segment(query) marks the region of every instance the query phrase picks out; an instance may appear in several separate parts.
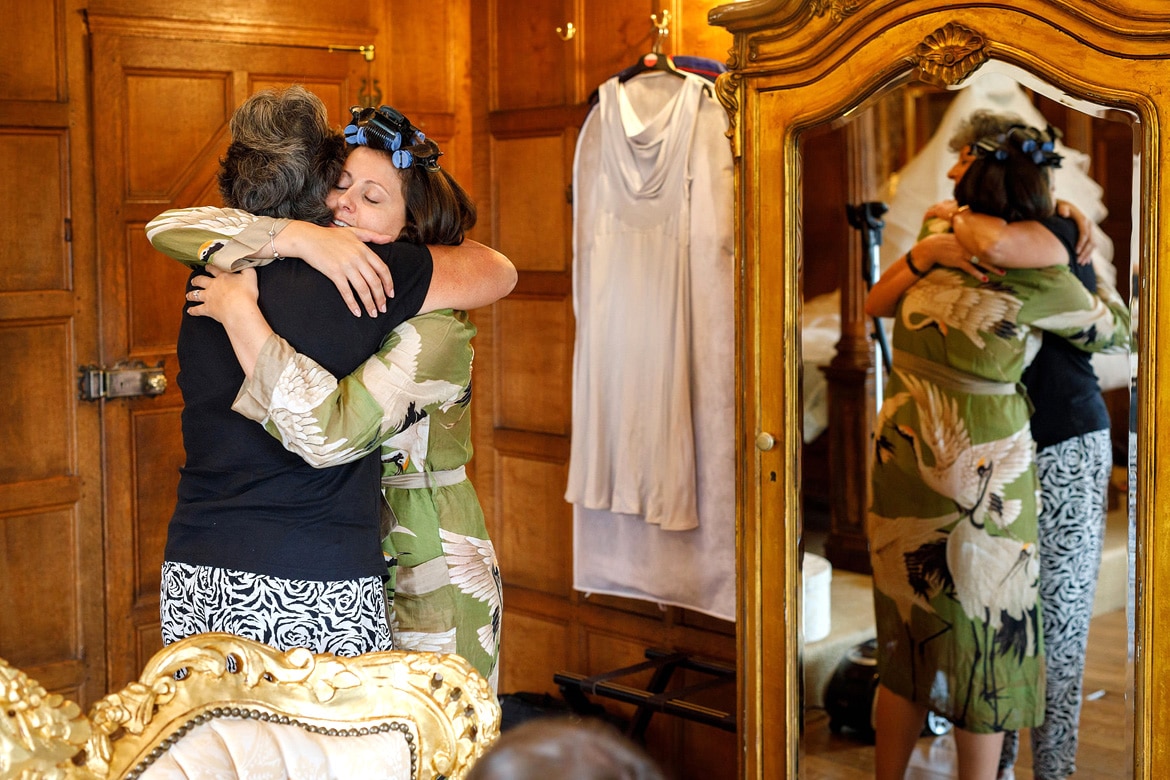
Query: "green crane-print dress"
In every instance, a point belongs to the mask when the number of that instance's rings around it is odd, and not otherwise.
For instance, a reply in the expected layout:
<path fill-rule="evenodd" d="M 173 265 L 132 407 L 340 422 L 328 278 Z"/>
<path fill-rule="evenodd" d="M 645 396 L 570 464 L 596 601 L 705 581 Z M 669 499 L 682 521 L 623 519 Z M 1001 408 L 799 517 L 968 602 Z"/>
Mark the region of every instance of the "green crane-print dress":
<path fill-rule="evenodd" d="M 234 409 L 261 424 L 288 449 L 318 467 L 340 464 L 380 451 L 386 520 L 383 548 L 389 563 L 388 593 L 396 649 L 459 653 L 496 687 L 500 639 L 502 592 L 498 564 L 476 492 L 463 470 L 470 459 L 472 337 L 477 332 L 465 313 L 446 310 L 412 317 L 393 331 L 377 352 L 352 374 L 339 380 L 275 335 L 265 344 L 252 377 L 244 383 Z M 146 231 L 157 248 L 187 263 L 238 269 L 251 261 L 244 256 L 270 242 L 269 230 L 284 223 L 228 209 L 188 209 L 165 212 L 149 224 Z"/>
<path fill-rule="evenodd" d="M 875 427 L 875 451 L 871 475 L 872 501 L 867 521 L 877 623 L 879 680 L 892 691 L 949 718 L 955 725 L 980 734 L 1031 727 L 1044 720 L 1044 668 L 1038 582 L 1037 518 L 1039 497 L 1028 400 L 1018 387 L 1030 341 L 1038 345 L 1039 331 L 1051 331 L 1090 351 L 1116 350 L 1128 344 L 1129 312 L 1123 301 L 1103 283 L 1098 296 L 1091 296 L 1064 265 L 1034 270 L 1012 270 L 985 283 L 950 269 L 936 269 L 911 287 L 898 304 L 893 330 L 894 364 Z"/>

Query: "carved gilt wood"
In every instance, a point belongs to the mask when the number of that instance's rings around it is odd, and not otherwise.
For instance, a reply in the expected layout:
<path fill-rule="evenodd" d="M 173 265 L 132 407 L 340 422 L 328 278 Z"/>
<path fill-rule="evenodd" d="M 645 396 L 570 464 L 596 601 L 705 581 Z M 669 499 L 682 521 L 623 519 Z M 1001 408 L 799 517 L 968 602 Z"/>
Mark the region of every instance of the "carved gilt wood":
<path fill-rule="evenodd" d="M 0 715 L 0 778 L 34 777 L 88 780 L 137 776 L 171 746 L 200 725 L 216 718 L 245 718 L 300 727 L 306 731 L 340 739 L 385 731 L 400 732 L 409 745 L 412 778 L 461 778 L 499 735 L 501 711 L 489 683 L 459 656 L 405 652 L 379 652 L 348 658 L 296 649 L 288 652 L 226 634 L 200 634 L 173 644 L 156 653 L 136 681 L 96 702 L 86 718 L 76 704 L 45 692 L 39 684 L 0 660 L 0 684 L 6 708 Z"/>
<path fill-rule="evenodd" d="M 1158 598 L 1170 585 L 1165 531 L 1170 519 L 1170 478 L 1156 479 L 1170 461 L 1155 459 L 1169 406 L 1155 392 L 1170 365 L 1161 361 L 1163 325 L 1170 327 L 1170 310 L 1158 307 L 1165 281 L 1158 262 L 1170 247 L 1169 215 L 1160 213 L 1170 188 L 1160 173 L 1170 160 L 1162 138 L 1170 108 L 1170 8 L 1154 0 L 1024 0 L 956 3 L 939 0 L 748 0 L 713 9 L 710 20 L 734 33 L 735 42 L 717 92 L 731 113 L 737 177 L 737 250 L 743 274 L 737 289 L 741 451 L 748 453 L 739 465 L 739 640 L 742 772 L 743 777 L 796 777 L 799 738 L 799 628 L 800 454 L 799 352 L 801 177 L 817 173 L 802 170 L 799 148 L 802 131 L 817 125 L 838 122 L 887 91 L 915 80 L 954 87 L 982 68 L 1004 62 L 1062 90 L 1081 109 L 1091 104 L 1132 118 L 1141 159 L 1141 281 L 1134 298 L 1142 315 L 1136 350 L 1139 366 L 1137 534 L 1137 599 L 1134 722 L 1135 778 L 1164 777 L 1170 770 L 1170 743 L 1152 737 L 1170 730 L 1170 705 L 1160 693 L 1170 685 L 1170 667 L 1153 665 L 1162 637 L 1170 628 L 1170 597 Z"/>

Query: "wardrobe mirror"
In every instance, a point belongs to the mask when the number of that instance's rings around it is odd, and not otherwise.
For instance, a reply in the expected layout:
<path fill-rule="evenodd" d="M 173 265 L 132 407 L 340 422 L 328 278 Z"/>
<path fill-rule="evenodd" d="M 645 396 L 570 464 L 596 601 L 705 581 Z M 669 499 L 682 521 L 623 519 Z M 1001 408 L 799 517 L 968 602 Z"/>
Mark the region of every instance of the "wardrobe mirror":
<path fill-rule="evenodd" d="M 910 81 L 878 93 L 844 118 L 811 126 L 798 134 L 801 172 L 801 306 L 799 310 L 802 445 L 799 513 L 803 626 L 799 645 L 802 727 L 797 765 L 802 778 L 866 777 L 873 771 L 872 722 L 876 671 L 873 665 L 874 612 L 864 516 L 868 503 L 868 470 L 875 451 L 871 429 L 890 370 L 882 354 L 892 335 L 892 320 L 869 320 L 860 308 L 869 283 L 914 245 L 928 207 L 953 196 L 954 183 L 946 176 L 959 156 L 950 143 L 962 122 L 977 110 L 1016 115 L 1030 125 L 1060 129 L 1061 166 L 1053 172 L 1055 196 L 1074 205 L 1092 224 L 1092 264 L 1097 276 L 1131 302 L 1140 251 L 1140 129 L 1131 114 L 1079 98 L 1016 67 L 992 60 L 955 88 Z M 1048 613 L 1060 616 L 1061 658 L 1049 660 L 1049 683 L 1074 700 L 1078 635 L 1088 636 L 1076 765 L 1080 777 L 1130 777 L 1133 764 L 1133 509 L 1136 433 L 1131 430 L 1131 394 L 1137 362 L 1129 351 L 1092 357 L 1108 421 L 1079 446 L 1095 449 L 1094 477 L 1085 474 L 1084 449 L 1051 450 L 1040 463 L 1052 485 L 1068 485 L 1066 502 L 1093 502 L 1074 485 L 1104 485 L 1105 503 L 1097 517 L 1061 517 L 1057 511 L 1041 529 L 1041 577 L 1052 583 L 1049 598 L 1069 603 Z M 932 714 L 910 761 L 913 777 L 953 777 L 957 767 L 951 723 Z M 1020 735 L 1015 778 L 1032 778 L 1030 733 Z M 1116 738 L 1119 722 L 1128 724 L 1124 739 Z M 1075 606 L 1092 601 L 1091 613 Z"/>
<path fill-rule="evenodd" d="M 1162 420 L 1170 420 L 1170 405 L 1152 390 L 1165 382 L 1160 335 L 1170 324 L 1170 309 L 1156 304 L 1166 293 L 1158 260 L 1170 251 L 1162 203 L 1170 198 L 1170 180 L 1161 175 L 1170 162 L 1165 143 L 1168 74 L 1165 36 L 1170 10 L 1135 0 L 1020 0 L 1015 2 L 923 0 L 910 4 L 891 0 L 752 0 L 715 8 L 710 20 L 736 34 L 727 77 L 719 79 L 719 96 L 732 112 L 737 163 L 737 251 L 742 273 L 737 296 L 741 440 L 746 457 L 738 473 L 739 639 L 742 768 L 745 777 L 798 777 L 805 720 L 800 617 L 802 610 L 803 487 L 801 365 L 802 278 L 812 259 L 803 256 L 811 208 L 802 196 L 805 181 L 824 178 L 835 167 L 814 168 L 807 157 L 818 133 L 873 121 L 864 115 L 917 78 L 948 90 L 1011 63 L 1026 87 L 1058 103 L 1107 120 L 1131 115 L 1128 152 L 1141 152 L 1136 164 L 1142 201 L 1131 205 L 1141 269 L 1132 291 L 1141 308 L 1137 342 L 1136 453 L 1136 561 L 1134 609 L 1132 724 L 1122 741 L 1133 744 L 1133 762 L 1118 761 L 1108 776 L 1132 770 L 1137 778 L 1165 776 L 1170 756 L 1160 735 L 1170 730 L 1170 709 L 1159 695 L 1170 679 L 1166 665 L 1155 663 L 1170 625 L 1170 600 L 1158 596 L 1170 584 L 1161 537 L 1170 520 L 1170 480 L 1154 478 L 1162 464 L 1157 457 Z M 866 505 L 865 449 L 855 446 L 840 451 L 842 462 L 830 465 L 845 479 L 843 490 L 862 506 Z M 1118 723 L 1093 736 L 1115 744 Z M 858 314 L 861 347 L 868 354 L 864 314 Z M 861 269 L 860 254 L 836 261 Z M 849 305 L 863 312 L 859 284 Z M 865 398 L 849 407 L 873 415 Z M 861 191 L 845 200 L 855 202 L 869 196 Z"/>

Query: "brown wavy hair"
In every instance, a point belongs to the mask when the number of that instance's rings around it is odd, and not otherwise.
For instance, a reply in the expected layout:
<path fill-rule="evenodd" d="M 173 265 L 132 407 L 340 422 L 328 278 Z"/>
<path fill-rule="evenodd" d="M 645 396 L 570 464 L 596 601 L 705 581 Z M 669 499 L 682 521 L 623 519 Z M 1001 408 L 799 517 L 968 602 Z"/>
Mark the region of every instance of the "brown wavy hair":
<path fill-rule="evenodd" d="M 367 147 L 384 158 L 387 165 L 399 173 L 406 210 L 406 223 L 397 239 L 417 244 L 440 245 L 461 245 L 466 233 L 474 227 L 477 221 L 477 210 L 473 200 L 451 174 L 441 167 L 414 164 L 404 169 L 395 168 L 392 161 L 393 153 L 371 145 Z M 429 138 L 402 149 L 412 154 L 415 160 L 424 160 L 440 154 L 438 145 Z"/>

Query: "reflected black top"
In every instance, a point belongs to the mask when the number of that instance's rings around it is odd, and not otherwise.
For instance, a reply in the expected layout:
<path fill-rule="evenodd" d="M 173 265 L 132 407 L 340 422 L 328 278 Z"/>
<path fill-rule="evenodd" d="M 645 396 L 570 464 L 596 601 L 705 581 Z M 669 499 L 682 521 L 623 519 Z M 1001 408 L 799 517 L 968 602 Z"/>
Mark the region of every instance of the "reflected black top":
<path fill-rule="evenodd" d="M 1062 337 L 1045 332 L 1040 350 L 1021 378 L 1036 409 L 1031 419 L 1032 435 L 1038 447 L 1047 447 L 1077 436 L 1110 428 L 1110 419 L 1091 360 L 1090 354 L 1079 349 Z M 1075 249 L 1078 232 L 1073 220 L 1053 216 L 1041 222 L 1060 239 L 1068 252 L 1070 270 L 1092 294 L 1097 290 L 1096 276 L 1091 264 L 1078 264 Z"/>

